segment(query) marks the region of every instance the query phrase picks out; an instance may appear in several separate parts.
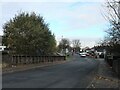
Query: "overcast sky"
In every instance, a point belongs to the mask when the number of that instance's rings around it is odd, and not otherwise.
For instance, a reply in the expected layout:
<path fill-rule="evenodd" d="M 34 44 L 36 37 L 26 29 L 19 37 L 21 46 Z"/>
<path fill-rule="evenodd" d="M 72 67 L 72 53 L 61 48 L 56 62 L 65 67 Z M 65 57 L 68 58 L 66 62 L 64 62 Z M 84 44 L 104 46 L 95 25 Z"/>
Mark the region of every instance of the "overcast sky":
<path fill-rule="evenodd" d="M 102 13 L 101 10 L 103 9 L 102 5 L 104 0 L 98 1 L 100 0 L 92 0 L 92 2 L 89 0 L 75 0 L 77 1 L 71 0 L 64 0 L 60 1 L 50 0 L 45 0 L 41 1 L 39 0 L 39 2 L 36 0 L 32 0 L 28 1 L 22 0 L 16 2 L 15 0 L 5 0 L 0 3 L 0 9 L 1 13 L 0 14 L 1 15 L 0 20 L 1 18 L 0 27 L 0 35 L 3 35 L 2 29 L 2 25 L 7 21 L 8 21 L 15 16 L 15 14 L 19 13 L 21 11 L 30 12 L 34 12 L 37 14 L 39 14 L 44 17 L 45 20 L 48 24 L 49 22 L 49 27 L 52 32 L 53 34 L 54 32 L 57 41 L 60 41 L 63 35 L 63 38 L 67 38 L 71 40 L 76 39 L 80 39 L 81 43 L 82 43 L 82 47 L 86 47 L 87 46 L 91 47 L 95 45 L 96 43 L 97 42 L 104 37 L 107 23 L 101 14 Z"/>

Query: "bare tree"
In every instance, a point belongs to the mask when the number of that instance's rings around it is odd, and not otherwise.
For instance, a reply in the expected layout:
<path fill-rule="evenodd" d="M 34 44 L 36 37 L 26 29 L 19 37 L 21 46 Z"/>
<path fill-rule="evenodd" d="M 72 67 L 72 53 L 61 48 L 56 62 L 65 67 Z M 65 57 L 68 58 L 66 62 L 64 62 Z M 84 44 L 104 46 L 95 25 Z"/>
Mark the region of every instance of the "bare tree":
<path fill-rule="evenodd" d="M 76 39 L 72 41 L 73 47 L 80 47 L 81 45 L 80 40 Z"/>
<path fill-rule="evenodd" d="M 117 40 L 118 42 L 120 39 L 120 1 L 116 0 L 106 0 L 105 7 L 104 9 L 106 10 L 102 13 L 105 13 L 103 15 L 106 20 L 110 23 L 110 27 L 109 28 L 106 32 L 108 33 L 108 35 L 111 39 L 112 42 L 114 39 L 115 44 Z"/>
<path fill-rule="evenodd" d="M 68 51 L 70 48 L 70 43 L 69 39 L 65 38 L 64 38 L 62 39 L 61 39 L 60 43 L 59 41 L 58 50 L 59 52 L 64 51 L 67 49 Z"/>
<path fill-rule="evenodd" d="M 107 20 L 112 24 L 118 23 L 118 21 L 120 18 L 119 11 L 118 13 L 119 9 L 118 11 L 120 2 L 116 0 L 106 0 L 105 7 L 108 7 L 104 9 L 107 10 L 104 12 L 107 12 L 107 16 L 105 13 L 104 15 Z"/>
<path fill-rule="evenodd" d="M 73 48 L 75 49 L 75 52 L 79 52 L 80 50 L 81 44 L 79 39 L 76 39 L 72 41 Z"/>
<path fill-rule="evenodd" d="M 113 51 L 115 49 L 117 52 L 120 48 L 120 1 L 116 0 L 107 0 L 106 4 L 105 2 L 106 7 L 107 11 L 106 9 L 107 13 L 108 14 L 104 14 L 106 21 L 107 19 L 110 24 L 110 26 L 106 32 L 108 33 L 107 39 L 104 40 L 103 45 L 106 45 L 111 47 L 109 49 L 113 48 Z M 117 49 L 114 48 L 116 48 L 117 46 Z"/>

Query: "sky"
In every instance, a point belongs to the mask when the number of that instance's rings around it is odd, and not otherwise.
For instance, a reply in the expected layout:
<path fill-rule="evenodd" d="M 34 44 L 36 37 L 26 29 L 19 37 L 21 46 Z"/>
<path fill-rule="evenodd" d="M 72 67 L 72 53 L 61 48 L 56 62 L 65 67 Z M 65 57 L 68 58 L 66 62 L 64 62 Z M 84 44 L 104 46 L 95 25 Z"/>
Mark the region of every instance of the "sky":
<path fill-rule="evenodd" d="M 11 0 L 4 0 L 0 2 L 0 21 L 1 19 L 0 26 L 0 35 L 3 35 L 3 30 L 2 28 L 4 24 L 5 23 L 11 19 L 17 14 L 20 12 L 35 12 L 38 16 L 39 14 L 44 17 L 46 23 L 49 23 L 49 27 L 53 34 L 54 32 L 55 36 L 55 37 L 58 43 L 62 38 L 67 38 L 70 40 L 79 39 L 81 42 L 82 47 L 87 47 L 85 46 L 92 47 L 97 44 L 100 40 L 104 38 L 105 34 L 105 31 L 107 27 L 107 22 L 104 18 L 101 13 L 103 8 L 102 6 L 104 2 L 104 0 L 98 1 L 100 0 L 92 0 L 92 2 L 89 0 L 65 0 L 67 1 L 63 0 L 59 1 L 59 0 L 38 0 L 40 1 L 34 0 L 17 0 L 19 1 Z"/>

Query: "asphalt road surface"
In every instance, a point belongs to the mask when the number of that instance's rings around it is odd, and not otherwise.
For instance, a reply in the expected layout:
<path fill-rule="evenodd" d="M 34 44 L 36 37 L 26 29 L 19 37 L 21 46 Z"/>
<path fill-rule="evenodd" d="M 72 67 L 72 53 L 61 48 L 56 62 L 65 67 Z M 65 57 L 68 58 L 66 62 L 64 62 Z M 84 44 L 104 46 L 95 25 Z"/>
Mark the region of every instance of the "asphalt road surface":
<path fill-rule="evenodd" d="M 91 82 L 94 77 L 98 67 L 99 61 L 93 59 L 87 58 L 82 58 L 78 55 L 75 55 L 71 61 L 61 64 L 49 66 L 43 67 L 38 68 L 24 71 L 17 72 L 6 74 L 5 73 L 2 77 L 2 88 L 86 88 Z"/>

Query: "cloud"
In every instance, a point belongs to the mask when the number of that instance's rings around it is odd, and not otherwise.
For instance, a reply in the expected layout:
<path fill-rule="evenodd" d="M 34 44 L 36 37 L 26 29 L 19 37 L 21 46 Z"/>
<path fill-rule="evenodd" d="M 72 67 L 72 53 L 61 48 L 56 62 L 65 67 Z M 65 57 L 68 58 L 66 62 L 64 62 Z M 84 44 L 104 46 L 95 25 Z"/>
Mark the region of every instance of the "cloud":
<path fill-rule="evenodd" d="M 73 31 L 75 29 L 81 29 L 85 28 L 83 29 L 88 28 L 93 27 L 93 26 L 101 23 L 105 23 L 105 21 L 100 12 L 100 5 L 101 5 L 100 3 L 88 4 L 82 6 L 82 3 L 78 5 L 74 7 L 73 7 L 69 10 L 63 11 L 64 15 L 63 21 L 68 24 L 68 27 L 71 26 L 70 29 L 72 26 Z"/>

